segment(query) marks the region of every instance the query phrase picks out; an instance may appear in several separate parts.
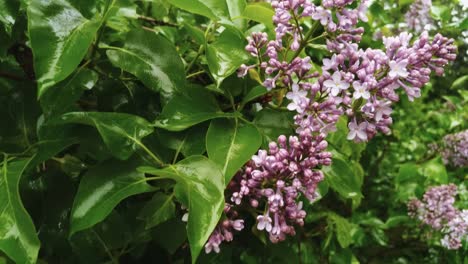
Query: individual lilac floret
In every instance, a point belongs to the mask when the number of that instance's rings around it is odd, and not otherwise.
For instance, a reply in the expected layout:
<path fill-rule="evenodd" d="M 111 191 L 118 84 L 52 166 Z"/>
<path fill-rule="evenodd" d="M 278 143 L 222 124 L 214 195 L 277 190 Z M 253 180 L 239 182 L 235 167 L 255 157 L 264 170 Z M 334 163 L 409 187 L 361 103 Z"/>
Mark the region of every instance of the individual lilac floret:
<path fill-rule="evenodd" d="M 231 200 L 234 204 L 252 207 L 264 213 L 257 216 L 257 230 L 268 232 L 270 240 L 275 243 L 284 240 L 287 235 L 295 235 L 295 225 L 303 226 L 306 214 L 299 199 L 301 195 L 312 202 L 317 198 L 317 184 L 323 180 L 323 174 L 319 169 L 321 165 L 331 165 L 331 153 L 325 151 L 328 145 L 323 134 L 317 133 L 312 134 L 310 130 L 306 129 L 297 136 L 290 136 L 288 140 L 285 136 L 280 136 L 277 143 L 273 142 L 269 143 L 269 150 L 259 150 L 257 155 L 253 156 L 251 161 L 236 175 L 227 188 L 232 191 Z"/>
<path fill-rule="evenodd" d="M 408 211 L 410 216 L 417 219 L 443 235 L 441 241 L 441 245 L 449 249 L 457 249 L 461 247 L 462 240 L 467 238 L 468 234 L 468 211 L 466 210 L 461 211 L 454 206 L 455 201 L 455 197 L 457 193 L 457 187 L 453 184 L 445 185 L 429 188 L 424 195 L 422 201 L 417 199 L 412 199 L 408 204 Z"/>
<path fill-rule="evenodd" d="M 461 132 L 453 134 L 446 135 L 443 140 L 442 144 L 439 149 L 441 153 L 443 160 L 445 164 L 449 164 L 456 167 L 464 167 L 468 166 L 468 130 L 466 130 Z"/>
<path fill-rule="evenodd" d="M 224 213 L 228 217 L 220 222 L 212 233 L 205 245 L 205 251 L 207 254 L 213 251 L 216 253 L 220 253 L 220 246 L 223 241 L 229 242 L 233 240 L 233 231 L 240 231 L 244 229 L 244 220 L 240 219 L 234 219 L 237 218 L 237 212 L 231 209 L 231 207 L 229 204 L 225 204 Z"/>

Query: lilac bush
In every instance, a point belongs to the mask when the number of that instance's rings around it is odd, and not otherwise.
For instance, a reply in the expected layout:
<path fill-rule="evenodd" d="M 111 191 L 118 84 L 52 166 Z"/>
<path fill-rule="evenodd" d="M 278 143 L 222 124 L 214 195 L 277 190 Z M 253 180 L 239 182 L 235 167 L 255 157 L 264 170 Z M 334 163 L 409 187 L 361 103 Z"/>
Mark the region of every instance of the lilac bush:
<path fill-rule="evenodd" d="M 357 26 L 358 21 L 367 21 L 366 13 L 369 1 L 360 1 L 355 9 L 350 6 L 356 1 L 324 1 L 318 6 L 307 0 L 281 0 L 270 2 L 274 9 L 275 39 L 269 40 L 266 32 L 254 32 L 248 39 L 246 49 L 257 61 L 251 65 L 242 64 L 238 71 L 238 77 L 245 77 L 249 71 L 257 71 L 263 78 L 263 84 L 269 92 L 286 89 L 287 109 L 296 113 L 294 119 L 297 135 L 280 136 L 277 142 L 270 142 L 268 150 L 261 150 L 242 168 L 228 185 L 227 205 L 232 211 L 239 207 L 249 207 L 258 212 L 256 228 L 269 234 L 270 241 L 275 243 L 295 234 L 295 226 L 303 226 L 306 213 L 302 208 L 301 196 L 312 202 L 317 198 L 316 187 L 325 177 L 320 168 L 331 164 L 332 153 L 326 151 L 328 134 L 336 130 L 336 123 L 341 116 L 348 119 L 348 141 L 365 142 L 371 139 L 379 132 L 390 134 L 392 105 L 399 100 L 399 90 L 411 101 L 421 96 L 421 88 L 429 82 L 431 72 L 442 75 L 448 62 L 456 59 L 454 40 L 437 34 L 431 39 L 426 31 L 413 40 L 413 35 L 405 32 L 393 37 L 383 38 L 384 50 L 359 47 L 364 29 Z M 312 59 L 302 53 L 307 43 L 324 37 L 326 41 L 326 47 L 331 53 L 330 57 L 323 59 L 321 72 L 313 71 Z M 205 248 L 207 253 L 219 248 L 219 243 L 233 239 L 223 239 L 218 228 L 212 235 Z M 313 21 L 312 27 L 305 31 L 301 23 L 305 20 Z M 324 33 L 315 34 L 321 26 Z"/>

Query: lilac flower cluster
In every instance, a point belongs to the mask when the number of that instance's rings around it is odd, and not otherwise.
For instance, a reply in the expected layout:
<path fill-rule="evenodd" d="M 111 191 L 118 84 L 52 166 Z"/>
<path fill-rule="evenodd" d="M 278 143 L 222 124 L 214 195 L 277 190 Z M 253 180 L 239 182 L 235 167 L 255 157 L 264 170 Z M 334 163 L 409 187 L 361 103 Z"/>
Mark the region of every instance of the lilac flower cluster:
<path fill-rule="evenodd" d="M 459 210 L 454 205 L 457 192 L 457 187 L 453 184 L 448 185 L 445 185 L 429 188 L 424 195 L 422 201 L 417 199 L 412 199 L 408 204 L 408 211 L 410 216 L 419 220 L 433 229 L 443 234 L 441 241 L 441 245 L 449 249 L 457 249 L 461 247 L 463 239 L 468 239 L 468 210 Z"/>
<path fill-rule="evenodd" d="M 468 130 L 466 130 L 461 132 L 453 134 L 446 135 L 443 139 L 442 145 L 439 150 L 440 150 L 443 160 L 445 164 L 449 164 L 456 167 L 464 167 L 468 166 Z"/>
<path fill-rule="evenodd" d="M 328 133 L 336 130 L 336 123 L 341 116 L 347 116 L 349 120 L 348 140 L 367 141 L 379 131 L 390 133 L 392 103 L 399 100 L 396 90 L 401 86 L 411 100 L 420 95 L 420 88 L 428 82 L 431 71 L 442 74 L 444 65 L 455 58 L 453 41 L 437 34 L 431 42 L 426 32 L 410 46 L 411 35 L 403 33 L 396 37 L 385 39 L 386 51 L 373 49 L 361 50 L 358 45 L 364 30 L 356 27 L 358 20 L 366 21 L 367 0 L 360 1 L 356 9 L 349 8 L 355 0 L 324 0 L 320 6 L 316 6 L 309 0 L 274 0 L 270 2 L 275 11 L 273 20 L 276 26 L 274 39 L 269 41 L 267 33 L 257 32 L 248 37 L 247 52 L 257 59 L 257 64 L 243 65 L 238 69 L 238 76 L 243 77 L 255 69 L 263 79 L 263 85 L 270 91 L 288 91 L 285 97 L 289 100 L 288 109 L 297 113 L 294 118 L 297 136 L 280 136 L 277 142 L 270 142 L 268 150 L 260 150 L 236 175 L 228 185 L 226 198 L 232 211 L 246 209 L 250 212 L 258 212 L 256 228 L 267 232 L 271 241 L 275 243 L 295 234 L 295 227 L 303 225 L 306 213 L 302 208 L 303 197 L 311 202 L 317 199 L 317 186 L 324 178 L 321 167 L 331 165 L 331 153 L 326 151 L 328 143 L 325 139 Z M 334 55 L 323 60 L 322 73 L 313 72 L 311 58 L 307 56 L 301 57 L 301 52 L 309 42 L 319 38 L 326 38 L 327 47 Z M 232 227 L 223 222 L 215 229 L 205 248 L 207 252 L 218 251 L 221 241 L 231 241 Z M 305 19 L 311 19 L 315 22 L 305 35 L 300 22 Z M 315 33 L 321 26 L 323 33 Z"/>
<path fill-rule="evenodd" d="M 389 125 L 393 122 L 390 116 L 392 112 L 391 104 L 399 100 L 396 90 L 402 88 L 411 102 L 421 95 L 421 87 L 428 82 L 432 71 L 439 75 L 443 74 L 443 67 L 450 61 L 455 59 L 456 48 L 452 39 L 447 39 L 438 33 L 431 42 L 426 31 L 414 43 L 410 46 L 411 34 L 403 33 L 395 37 L 384 38 L 385 51 L 374 49 L 359 50 L 356 43 L 343 43 L 339 45 L 329 42 L 329 48 L 336 52 L 331 58 L 323 59 L 322 73 L 317 82 L 311 85 L 311 89 L 307 91 L 310 95 L 304 94 L 305 98 L 317 98 L 317 94 L 322 98 L 335 102 L 336 114 L 340 110 L 350 118 L 348 139 L 359 142 L 369 140 L 379 131 L 386 134 L 390 133 Z M 310 100 L 311 104 L 303 104 L 295 119 L 299 128 L 310 127 L 318 117 L 313 105 L 318 102 Z M 322 129 L 331 126 L 327 123 Z"/>
<path fill-rule="evenodd" d="M 298 133 L 306 128 L 313 132 L 327 133 L 335 130 L 335 124 L 340 116 L 345 115 L 349 118 L 349 130 L 348 139 L 360 142 L 369 140 L 379 131 L 386 134 L 390 133 L 392 103 L 398 101 L 397 89 L 401 88 L 411 101 L 421 96 L 421 87 L 428 82 L 432 71 L 439 75 L 443 74 L 443 67 L 450 61 L 454 60 L 456 49 L 452 39 L 447 39 L 438 33 L 431 42 L 426 31 L 411 45 L 412 34 L 402 33 L 399 36 L 384 38 L 385 51 L 377 49 L 359 49 L 357 42 L 361 40 L 362 28 L 355 28 L 358 18 L 365 19 L 366 1 L 361 2 L 357 10 L 343 8 L 354 1 L 324 1 L 322 6 L 318 7 L 305 0 L 272 1 L 276 13 L 274 21 L 277 25 L 276 39 L 269 41 L 266 33 L 253 33 L 246 50 L 258 59 L 258 63 L 250 66 L 242 65 L 237 75 L 246 76 L 248 70 L 258 67 L 266 76 L 264 83 L 266 89 L 285 88 L 290 91 L 286 96 L 291 102 L 288 106 L 289 110 L 298 112 L 295 118 Z M 316 72 L 311 72 L 312 66 L 310 57 L 295 57 L 286 61 L 288 50 L 299 51 L 304 38 L 301 27 L 293 23 L 299 18 L 308 16 L 324 25 L 329 32 L 336 31 L 327 41 L 327 46 L 334 54 L 329 58 L 324 59 L 321 76 Z M 338 19 L 336 28 L 332 19 L 331 10 L 334 10 Z M 283 43 L 292 43 L 291 46 L 283 46 Z"/>
<path fill-rule="evenodd" d="M 407 27 L 415 32 L 421 32 L 425 30 L 429 30 L 433 22 L 430 15 L 431 11 L 432 1 L 430 0 L 415 0 L 410 6 L 408 11 L 405 15 L 405 20 Z"/>
<path fill-rule="evenodd" d="M 316 190 L 318 183 L 322 181 L 324 177 L 323 173 L 319 170 L 320 165 L 331 165 L 331 153 L 325 151 L 328 144 L 324 139 L 325 135 L 312 135 L 310 131 L 304 130 L 298 136 L 290 136 L 288 140 L 285 136 L 278 137 L 278 143 L 272 141 L 269 145 L 269 150 L 259 150 L 257 155 L 253 156 L 251 161 L 238 173 L 228 187 L 231 190 L 236 190 L 232 193 L 231 201 L 237 205 L 246 202 L 252 207 L 264 213 L 257 216 L 257 229 L 268 231 L 270 240 L 274 243 L 285 239 L 287 235 L 295 235 L 294 225 L 303 226 L 306 213 L 302 208 L 302 202 L 298 202 L 300 193 L 311 202 L 317 198 Z"/>
<path fill-rule="evenodd" d="M 239 231 L 243 230 L 244 226 L 244 220 L 240 219 L 234 219 L 238 216 L 236 211 L 232 210 L 230 204 L 225 204 L 224 212 L 227 218 L 221 221 L 217 226 L 210 236 L 209 239 L 205 245 L 205 251 L 207 254 L 213 251 L 219 254 L 220 250 L 220 244 L 224 241 L 229 242 L 233 240 L 233 231 Z"/>

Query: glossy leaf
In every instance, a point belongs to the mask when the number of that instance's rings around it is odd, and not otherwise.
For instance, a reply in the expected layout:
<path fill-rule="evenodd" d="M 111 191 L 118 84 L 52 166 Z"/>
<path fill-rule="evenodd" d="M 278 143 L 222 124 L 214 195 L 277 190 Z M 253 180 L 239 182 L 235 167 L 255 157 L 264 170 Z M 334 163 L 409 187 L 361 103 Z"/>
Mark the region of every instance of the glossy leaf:
<path fill-rule="evenodd" d="M 99 165 L 89 170 L 82 178 L 75 198 L 71 215 L 71 225 L 70 236 L 77 232 L 91 227 L 100 222 L 109 215 L 116 205 L 129 196 L 151 191 L 153 188 L 147 184 L 144 174 L 135 170 L 137 165 L 132 162 L 123 162 L 114 160 L 110 160 Z"/>
<path fill-rule="evenodd" d="M 228 9 L 229 14 L 232 21 L 236 27 L 240 29 L 244 29 L 246 25 L 246 21 L 244 20 L 242 16 L 241 16 L 246 6 L 247 5 L 246 0 L 226 0 L 226 2 Z"/>
<path fill-rule="evenodd" d="M 10 34 L 11 32 L 12 27 L 15 23 L 17 14 L 19 10 L 20 5 L 20 1 L 18 0 L 0 0 L 0 21 L 5 29 L 6 32 Z"/>
<path fill-rule="evenodd" d="M 226 3 L 224 0 L 210 0 L 206 1 L 196 0 L 168 0 L 168 2 L 177 7 L 186 11 L 204 16 L 209 18 L 213 20 L 217 20 L 221 18 L 227 19 L 228 15 L 228 11 Z"/>
<path fill-rule="evenodd" d="M 179 132 L 175 132 L 163 130 L 162 129 L 157 131 L 158 137 L 161 143 L 165 146 L 181 153 L 186 157 L 194 155 L 199 155 L 203 154 L 206 150 L 206 133 L 209 125 L 200 124 L 192 127 L 186 130 Z"/>
<path fill-rule="evenodd" d="M 175 205 L 173 201 L 173 195 L 169 196 L 162 193 L 158 191 L 153 197 L 145 206 L 139 214 L 139 218 L 143 219 L 146 222 L 145 227 L 148 229 L 158 225 L 174 217 L 175 215 Z"/>
<path fill-rule="evenodd" d="M 212 120 L 206 136 L 206 145 L 209 158 L 219 165 L 225 178 L 226 185 L 228 184 L 238 169 L 247 162 L 258 149 L 262 142 L 262 138 L 256 127 L 250 124 L 242 124 L 236 119 L 217 119 Z"/>
<path fill-rule="evenodd" d="M 110 61 L 116 66 L 134 75 L 139 79 L 149 88 L 153 90 L 162 92 L 164 96 L 171 96 L 175 91 L 184 91 L 185 81 L 184 66 L 174 46 L 165 38 L 157 34 L 142 30 L 133 30 L 128 33 L 124 47 L 114 47 L 106 46 L 107 50 L 107 55 Z"/>
<path fill-rule="evenodd" d="M 258 128 L 264 137 L 264 140 L 268 142 L 277 140 L 278 136 L 283 135 L 290 135 L 294 133 L 293 126 L 293 113 L 289 111 L 277 111 L 270 109 L 266 108 L 258 112 L 253 122 Z"/>
<path fill-rule="evenodd" d="M 102 17 L 96 13 L 89 19 L 68 0 L 60 0 L 54 1 L 38 0 L 36 1 L 30 1 L 27 11 L 28 17 L 28 26 L 30 42 L 34 56 L 34 64 L 38 85 L 38 92 L 40 97 L 47 90 L 70 75 L 79 64 L 87 52 L 98 30 L 102 23 Z M 96 1 L 93 5 L 93 10 L 97 10 Z"/>
<path fill-rule="evenodd" d="M 40 103 L 45 115 L 50 116 L 58 115 L 69 111 L 74 108 L 73 105 L 76 100 L 78 100 L 84 91 L 92 89 L 98 80 L 98 76 L 96 72 L 86 69 L 79 69 L 77 72 L 65 80 L 59 83 L 54 89 L 50 89 L 42 95 Z"/>
<path fill-rule="evenodd" d="M 202 248 L 216 226 L 223 210 L 224 206 L 224 178 L 219 168 L 215 163 L 203 156 L 192 156 L 166 168 L 162 169 L 157 169 L 145 167 L 140 168 L 141 171 L 164 178 L 174 179 L 177 183 L 175 196 L 184 204 L 188 207 L 189 215 L 188 219 L 187 232 L 192 258 L 194 264 Z"/>
<path fill-rule="evenodd" d="M 153 132 L 152 126 L 144 119 L 138 116 L 128 114 L 120 113 L 92 112 L 72 112 L 60 116 L 60 119 L 53 122 L 55 124 L 62 124 L 75 123 L 93 126 L 97 129 L 106 145 L 114 156 L 122 160 L 128 159 L 141 143 L 141 139 Z"/>
<path fill-rule="evenodd" d="M 172 131 L 180 131 L 199 123 L 215 118 L 227 115 L 221 111 L 214 97 L 207 91 L 202 88 L 194 88 L 189 90 L 184 94 L 175 97 L 169 101 L 162 111 L 161 115 L 156 122 L 156 126 Z"/>
<path fill-rule="evenodd" d="M 274 28 L 273 21 L 272 17 L 274 16 L 274 11 L 269 3 L 251 3 L 246 6 L 242 14 L 242 16 L 249 19 L 257 22 L 262 23 L 269 28 Z"/>
<path fill-rule="evenodd" d="M 245 0 L 168 0 L 168 2 L 177 7 L 192 13 L 201 15 L 209 18 L 215 21 L 220 21 L 224 23 L 233 24 L 231 21 L 232 19 L 238 27 L 243 27 L 243 22 L 239 21 L 239 16 L 245 5 Z"/>
<path fill-rule="evenodd" d="M 354 204 L 359 204 L 363 196 L 361 192 L 362 179 L 360 176 L 351 165 L 351 164 L 338 155 L 335 154 L 332 161 L 332 165 L 323 167 L 323 171 L 326 175 L 325 178 L 332 189 L 339 193 L 343 197 L 352 199 Z"/>
<path fill-rule="evenodd" d="M 0 242 L 0 249 L 4 252 L 17 263 L 36 263 L 37 258 L 40 245 L 36 232 L 35 227 L 28 213 L 24 207 L 19 192 L 19 183 L 22 175 L 30 160 L 17 160 L 10 162 L 4 160 L 2 166 L 0 178 Z"/>
<path fill-rule="evenodd" d="M 268 93 L 267 89 L 263 86 L 255 86 L 245 95 L 242 101 L 243 106 L 244 105 L 249 102 L 258 98 Z"/>
<path fill-rule="evenodd" d="M 248 62 L 249 57 L 245 50 L 246 41 L 241 32 L 231 27 L 227 27 L 220 35 L 218 39 L 213 43 L 208 45 L 206 55 L 209 68 L 212 75 L 216 81 L 218 88 L 222 81 L 237 70 L 241 64 Z"/>

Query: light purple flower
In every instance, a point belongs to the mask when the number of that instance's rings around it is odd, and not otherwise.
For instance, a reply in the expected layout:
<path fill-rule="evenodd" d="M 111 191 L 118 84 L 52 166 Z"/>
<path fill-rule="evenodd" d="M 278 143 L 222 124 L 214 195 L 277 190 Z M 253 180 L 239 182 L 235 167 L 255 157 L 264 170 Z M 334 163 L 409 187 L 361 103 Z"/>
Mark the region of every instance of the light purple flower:
<path fill-rule="evenodd" d="M 257 227 L 258 230 L 265 230 L 268 232 L 270 232 L 272 229 L 272 220 L 269 216 L 265 215 L 260 215 L 256 217 L 258 222 Z"/>
<path fill-rule="evenodd" d="M 329 89 L 330 89 L 331 95 L 336 96 L 343 90 L 346 90 L 350 85 L 349 83 L 343 80 L 342 81 L 342 77 L 339 71 L 337 71 L 333 73 L 332 78 L 331 80 L 327 80 L 324 82 L 324 86 Z"/>
<path fill-rule="evenodd" d="M 390 78 L 400 78 L 400 77 L 404 78 L 408 77 L 408 73 L 409 74 L 406 68 L 408 64 L 408 60 L 404 59 L 398 62 L 394 61 L 390 61 L 389 64 L 390 70 L 388 74 Z"/>
<path fill-rule="evenodd" d="M 286 107 L 291 111 L 296 111 L 300 113 L 304 112 L 309 103 L 309 99 L 305 96 L 307 96 L 307 91 L 303 90 L 300 90 L 299 85 L 297 84 L 293 84 L 292 87 L 292 91 L 287 93 L 286 96 L 287 99 L 291 100 L 291 103 Z"/>
<path fill-rule="evenodd" d="M 370 93 L 367 89 L 367 85 L 365 84 L 361 84 L 360 82 L 356 81 L 354 81 L 353 84 L 354 91 L 353 96 L 354 99 L 358 99 L 361 98 L 366 99 L 366 100 L 370 98 Z"/>
<path fill-rule="evenodd" d="M 354 120 L 348 124 L 349 132 L 347 136 L 347 139 L 350 140 L 357 140 L 366 141 L 368 137 L 367 136 L 366 128 L 367 128 L 368 123 L 364 121 L 365 122 L 362 122 L 358 125 L 356 122 L 356 120 Z"/>

